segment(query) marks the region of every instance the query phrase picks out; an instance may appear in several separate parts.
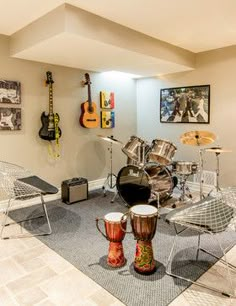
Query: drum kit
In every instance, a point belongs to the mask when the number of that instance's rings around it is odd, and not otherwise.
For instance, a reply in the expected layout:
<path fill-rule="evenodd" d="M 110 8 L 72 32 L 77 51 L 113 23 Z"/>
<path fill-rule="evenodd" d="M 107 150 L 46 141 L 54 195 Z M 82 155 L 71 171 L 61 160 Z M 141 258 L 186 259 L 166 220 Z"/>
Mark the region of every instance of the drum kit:
<path fill-rule="evenodd" d="M 191 198 L 191 192 L 187 196 L 186 191 L 189 191 L 186 185 L 187 178 L 191 175 L 200 172 L 200 198 L 203 198 L 202 188 L 203 158 L 203 152 L 216 153 L 217 167 L 216 171 L 217 177 L 216 190 L 220 190 L 219 183 L 219 154 L 232 151 L 218 146 L 199 150 L 199 162 L 181 161 L 172 161 L 172 160 L 177 149 L 175 145 L 169 141 L 161 139 L 154 139 L 150 145 L 139 137 L 131 136 L 129 140 L 121 149 L 127 157 L 127 165 L 121 168 L 117 176 L 112 173 L 112 145 L 110 150 L 111 154 L 111 170 L 107 178 L 107 183 L 115 175 L 117 191 L 129 209 L 125 214 L 118 212 L 108 213 L 102 218 L 96 218 L 97 229 L 109 242 L 109 247 L 107 259 L 107 264 L 114 268 L 122 267 L 126 262 L 124 254 L 122 242 L 126 233 L 133 233 L 135 241 L 137 239 L 134 263 L 134 270 L 141 274 L 153 274 L 156 270 L 156 262 L 153 255 L 152 240 L 156 231 L 159 204 L 169 198 L 178 182 L 176 175 L 179 179 L 181 194 L 179 201 L 185 204 L 188 200 L 186 197 Z M 198 147 L 213 143 L 216 138 L 213 133 L 205 131 L 193 131 L 182 134 L 179 140 L 184 144 Z M 115 139 L 113 136 L 109 137 L 97 135 L 108 142 L 123 145 L 120 141 Z M 103 221 L 105 230 L 105 234 L 99 227 L 99 221 Z M 133 231 L 127 231 L 127 221 L 130 217 L 130 225 Z M 114 186 L 111 181 L 110 186 Z"/>
<path fill-rule="evenodd" d="M 178 187 L 181 193 L 180 197 L 176 203 L 186 203 L 192 199 L 192 196 L 186 182 L 189 176 L 200 172 L 200 198 L 203 199 L 203 182 L 202 178 L 203 168 L 203 152 L 211 152 L 216 154 L 217 164 L 216 172 L 217 176 L 217 183 L 216 190 L 220 190 L 219 183 L 219 154 L 232 151 L 218 146 L 199 150 L 199 161 L 173 161 L 174 156 L 177 148 L 172 142 L 162 139 L 154 139 L 151 144 L 137 136 L 131 136 L 125 145 L 120 141 L 111 136 L 107 136 L 97 135 L 104 140 L 109 141 L 110 145 L 110 154 L 111 168 L 103 187 L 104 191 L 106 183 L 111 188 L 116 187 L 119 195 L 124 202 L 126 206 L 130 207 L 138 204 L 151 204 L 159 206 L 164 201 L 171 197 L 174 189 L 179 181 Z M 216 137 L 212 132 L 204 131 L 191 131 L 185 133 L 180 136 L 180 141 L 185 145 L 189 145 L 198 147 L 210 144 L 214 142 Z M 117 144 L 122 146 L 122 151 L 127 157 L 126 165 L 119 170 L 117 177 L 112 171 L 112 144 Z M 112 179 L 116 181 L 113 185 Z"/>

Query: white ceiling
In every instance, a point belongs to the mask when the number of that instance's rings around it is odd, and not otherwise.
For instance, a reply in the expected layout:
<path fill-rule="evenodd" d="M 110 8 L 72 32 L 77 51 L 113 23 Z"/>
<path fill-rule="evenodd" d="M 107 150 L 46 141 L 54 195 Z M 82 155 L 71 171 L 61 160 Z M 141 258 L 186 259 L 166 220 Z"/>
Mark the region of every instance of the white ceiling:
<path fill-rule="evenodd" d="M 11 35 L 52 10 L 63 3 L 68 3 L 100 16 L 155 38 L 196 53 L 232 45 L 236 45 L 236 0 L 130 0 L 69 0 L 65 1 L 61 0 L 0 0 L 1 13 L 0 24 L 0 34 Z M 81 68 L 99 71 L 99 64 L 98 62 L 90 67 L 81 67 Z M 40 61 L 40 58 L 35 57 L 30 54 L 29 59 Z M 61 64 L 67 66 L 73 66 L 73 63 L 68 64 L 61 62 L 62 63 L 55 62 L 55 64 Z M 143 75 L 153 74 L 154 71 L 150 72 L 146 71 Z M 137 64 L 142 59 L 137 55 Z M 44 57 L 41 61 L 48 61 Z M 135 58 L 133 58 L 133 63 L 135 66 Z M 76 63 L 73 67 L 79 67 Z M 39 49 L 34 52 L 39 53 Z"/>

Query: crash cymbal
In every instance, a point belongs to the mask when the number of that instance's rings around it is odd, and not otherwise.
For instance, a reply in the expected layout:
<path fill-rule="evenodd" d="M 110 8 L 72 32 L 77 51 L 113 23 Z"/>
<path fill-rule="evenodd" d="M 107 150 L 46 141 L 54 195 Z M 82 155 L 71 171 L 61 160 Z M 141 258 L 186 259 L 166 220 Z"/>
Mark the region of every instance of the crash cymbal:
<path fill-rule="evenodd" d="M 209 144 L 215 141 L 216 137 L 213 133 L 206 131 L 189 131 L 191 132 L 187 132 L 180 136 L 180 141 L 184 144 L 192 145 L 195 146 L 199 146 Z"/>
<path fill-rule="evenodd" d="M 120 141 L 116 139 L 112 136 L 110 136 L 96 135 L 106 141 L 113 143 L 122 145 L 123 143 Z"/>
<path fill-rule="evenodd" d="M 215 147 L 213 147 L 205 149 L 206 152 L 212 152 L 217 154 L 224 153 L 232 152 L 232 150 L 225 149 L 219 146 Z"/>

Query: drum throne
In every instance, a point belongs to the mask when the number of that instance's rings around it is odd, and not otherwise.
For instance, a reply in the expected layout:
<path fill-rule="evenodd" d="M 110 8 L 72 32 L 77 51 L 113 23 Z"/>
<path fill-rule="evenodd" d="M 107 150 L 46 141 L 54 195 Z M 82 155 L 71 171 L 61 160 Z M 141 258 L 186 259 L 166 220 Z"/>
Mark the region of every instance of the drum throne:
<path fill-rule="evenodd" d="M 44 195 L 57 193 L 58 189 L 40 178 L 34 175 L 28 170 L 22 167 L 8 162 L 0 161 L 0 197 L 2 201 L 7 201 L 7 205 L 4 214 L 2 223 L 1 234 L 1 239 L 17 238 L 24 237 L 37 236 L 44 235 L 48 235 L 52 233 L 52 231 L 46 206 L 44 199 Z M 7 223 L 9 213 L 12 208 L 12 204 L 21 204 L 26 200 L 30 200 L 37 197 L 40 198 L 44 215 L 36 216 L 19 221 L 10 223 Z M 48 229 L 45 231 L 40 230 L 40 232 L 34 233 L 28 233 L 16 235 L 10 235 L 4 236 L 4 229 L 10 225 L 19 224 L 35 219 L 45 217 Z M 27 201 L 27 204 L 31 205 L 30 201 Z"/>
<path fill-rule="evenodd" d="M 225 249 L 223 248 L 218 234 L 228 230 L 236 232 L 236 188 L 229 188 L 215 194 L 214 197 L 208 197 L 194 204 L 192 204 L 182 208 L 178 208 L 167 214 L 166 219 L 167 223 L 173 224 L 176 234 L 168 259 L 166 269 L 166 273 L 171 276 L 211 290 L 222 294 L 229 297 L 236 297 L 235 288 L 236 284 L 234 282 L 231 274 L 236 272 L 236 267 L 228 262 L 226 255 L 226 251 L 230 249 L 233 246 L 230 246 Z M 227 290 L 222 290 L 206 284 L 199 281 L 195 281 L 191 279 L 178 274 L 177 273 L 177 264 L 173 258 L 174 251 L 179 235 L 189 229 L 198 232 L 198 241 L 196 257 L 196 261 L 198 260 L 200 251 L 204 252 L 219 260 L 223 263 L 226 269 L 230 292 Z M 201 247 L 201 234 L 205 233 L 209 234 L 218 245 L 222 253 L 223 258 L 218 257 L 209 251 Z M 179 264 L 182 258 L 178 258 Z"/>

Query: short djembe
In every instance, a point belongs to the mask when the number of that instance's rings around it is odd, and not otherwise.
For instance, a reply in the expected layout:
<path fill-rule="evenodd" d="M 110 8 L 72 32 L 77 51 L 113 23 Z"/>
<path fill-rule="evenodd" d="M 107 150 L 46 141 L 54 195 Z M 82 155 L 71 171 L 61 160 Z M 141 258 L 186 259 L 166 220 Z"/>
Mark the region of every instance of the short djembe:
<path fill-rule="evenodd" d="M 130 216 L 130 220 L 133 234 L 136 241 L 137 239 L 136 247 L 136 251 L 134 263 L 134 267 L 135 271 L 141 274 L 151 274 L 155 272 L 156 268 L 156 263 L 153 255 L 152 240 L 155 234 L 156 230 L 157 220 L 158 216 L 158 212 L 157 208 L 151 205 L 147 205 L 139 204 L 141 205 L 136 205 L 130 208 L 128 212 L 121 218 L 122 221 L 126 220 L 126 216 Z"/>
<path fill-rule="evenodd" d="M 123 228 L 126 229 L 127 219 L 126 217 L 121 220 L 123 216 L 123 214 L 119 212 L 113 212 L 105 215 L 104 218 L 97 218 L 96 220 L 96 224 L 97 228 L 102 235 L 110 242 L 109 247 L 107 259 L 107 264 L 112 267 L 117 268 L 122 266 L 125 265 L 126 261 L 124 254 L 122 242 L 125 236 L 125 232 L 122 229 Z M 99 221 L 103 221 L 104 223 L 105 230 L 106 234 L 100 229 L 99 225 Z M 121 227 L 121 222 L 122 224 L 122 228 Z"/>

